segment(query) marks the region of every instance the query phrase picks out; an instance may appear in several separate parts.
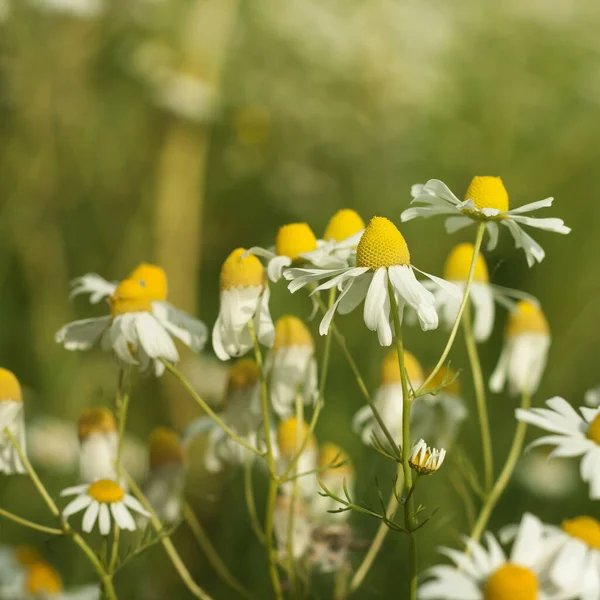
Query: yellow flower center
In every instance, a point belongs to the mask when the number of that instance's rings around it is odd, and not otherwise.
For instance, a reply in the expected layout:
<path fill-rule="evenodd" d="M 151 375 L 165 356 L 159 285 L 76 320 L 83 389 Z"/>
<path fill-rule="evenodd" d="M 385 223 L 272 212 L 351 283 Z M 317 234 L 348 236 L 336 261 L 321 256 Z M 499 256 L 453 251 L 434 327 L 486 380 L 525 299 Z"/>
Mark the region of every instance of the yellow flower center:
<path fill-rule="evenodd" d="M 313 338 L 310 332 L 303 322 L 297 317 L 290 315 L 286 315 L 279 318 L 275 325 L 275 337 L 273 347 L 274 349 L 283 348 L 287 348 L 293 346 L 314 346 Z"/>
<path fill-rule="evenodd" d="M 142 263 L 131 272 L 127 278 L 131 280 L 136 281 L 146 290 L 149 298 L 154 301 L 166 301 L 168 288 L 166 274 L 162 268 L 152 264 Z"/>
<path fill-rule="evenodd" d="M 549 334 L 549 326 L 545 316 L 539 306 L 531 302 L 523 300 L 518 302 L 514 310 L 509 314 L 508 321 L 506 328 L 506 335 L 509 337 L 519 335 L 525 333 L 538 333 Z"/>
<path fill-rule="evenodd" d="M 477 209 L 492 208 L 497 209 L 502 212 L 509 211 L 509 198 L 506 190 L 500 177 L 488 176 L 475 176 L 471 182 L 465 194 L 465 200 L 472 199 Z"/>
<path fill-rule="evenodd" d="M 474 248 L 473 244 L 469 243 L 464 243 L 458 245 L 452 250 L 447 259 L 444 268 L 444 278 L 449 281 L 458 282 L 466 282 L 468 278 L 471 263 L 473 258 Z M 473 281 L 484 283 L 488 283 L 489 279 L 487 266 L 484 258 L 480 252 L 477 257 Z"/>
<path fill-rule="evenodd" d="M 87 494 L 99 503 L 104 503 L 106 504 L 119 502 L 124 499 L 125 493 L 119 485 L 112 480 L 104 479 L 95 482 L 89 486 Z"/>
<path fill-rule="evenodd" d="M 424 453 L 420 453 L 412 459 L 409 459 L 409 463 L 411 467 L 415 470 L 421 475 L 427 475 L 432 473 L 437 469 L 429 468 L 424 467 L 431 456 L 429 450 Z"/>
<path fill-rule="evenodd" d="M 588 427 L 587 434 L 586 432 L 586 437 L 591 440 L 600 445 L 600 412 L 593 420 Z"/>
<path fill-rule="evenodd" d="M 9 401 L 22 402 L 22 394 L 21 387 L 17 378 L 12 372 L 4 368 L 0 368 L 0 401 Z"/>
<path fill-rule="evenodd" d="M 406 241 L 396 226 L 389 219 L 382 217 L 373 217 L 364 232 L 357 247 L 357 266 L 373 269 L 398 265 L 410 265 L 410 255 Z"/>
<path fill-rule="evenodd" d="M 538 582 L 534 573 L 530 570 L 526 568 L 511 564 L 505 564 L 493 573 L 488 579 L 483 590 L 483 596 L 484 600 L 537 600 L 538 596 Z"/>
<path fill-rule="evenodd" d="M 259 378 L 259 370 L 254 360 L 249 358 L 243 358 L 234 363 L 229 372 L 227 387 L 227 394 L 236 391 L 249 389 L 255 385 Z"/>
<path fill-rule="evenodd" d="M 29 594 L 46 597 L 47 594 L 60 594 L 63 590 L 62 581 L 57 571 L 51 566 L 44 562 L 38 562 L 28 566 L 25 584 L 26 590 Z"/>
<path fill-rule="evenodd" d="M 568 535 L 580 539 L 590 547 L 596 549 L 600 549 L 600 523 L 594 518 L 587 516 L 583 516 L 563 521 L 562 528 Z"/>
<path fill-rule="evenodd" d="M 154 470 L 168 464 L 172 464 L 179 465 L 183 464 L 184 456 L 179 437 L 176 432 L 166 427 L 158 427 L 150 434 L 149 439 L 150 469 Z"/>
<path fill-rule="evenodd" d="M 253 255 L 248 255 L 245 259 L 241 256 L 247 251 L 243 248 L 237 248 L 227 257 L 222 266 L 220 274 L 220 290 L 223 291 L 238 287 L 255 287 L 264 286 L 266 280 L 264 269 L 259 259 Z"/>
<path fill-rule="evenodd" d="M 292 416 L 280 423 L 277 430 L 277 441 L 281 454 L 286 457 L 292 457 L 306 438 L 309 430 L 308 424 L 303 421 L 299 426 L 296 418 Z M 315 443 L 314 436 L 311 436 L 306 448 L 314 447 Z M 300 431 L 298 433 L 298 427 L 300 427 Z"/>
<path fill-rule="evenodd" d="M 149 294 L 148 290 L 137 281 L 126 279 L 119 284 L 109 301 L 111 306 L 111 314 L 114 317 L 127 313 L 140 312 L 150 312 L 152 299 Z"/>
<path fill-rule="evenodd" d="M 116 431 L 116 423 L 113 414 L 109 409 L 102 407 L 96 407 L 85 410 L 78 419 L 78 434 L 80 442 L 85 440 L 91 435 L 95 433 L 108 434 Z"/>
<path fill-rule="evenodd" d="M 334 240 L 338 242 L 345 240 L 365 228 L 364 222 L 358 213 L 351 209 L 341 209 L 330 219 L 324 233 L 324 240 Z"/>
<path fill-rule="evenodd" d="M 381 373 L 381 384 L 384 385 L 392 384 L 401 382 L 400 370 L 398 362 L 398 355 L 395 349 L 387 354 L 382 364 Z M 413 386 L 418 386 L 424 381 L 422 367 L 412 353 L 404 351 L 404 362 L 408 378 Z"/>
<path fill-rule="evenodd" d="M 453 380 L 456 374 L 455 371 L 447 367 L 442 367 L 436 373 L 427 387 L 428 390 L 437 388 L 445 382 L 453 381 L 449 385 L 445 385 L 443 391 L 449 394 L 458 396 L 460 393 L 460 386 L 459 377 Z"/>
<path fill-rule="evenodd" d="M 20 565 L 26 566 L 31 565 L 38 562 L 42 562 L 42 558 L 37 549 L 31 546 L 24 545 L 22 546 L 18 546 L 15 550 L 15 554 L 17 561 Z"/>
<path fill-rule="evenodd" d="M 325 475 L 335 475 L 341 478 L 348 478 L 352 475 L 353 469 L 348 456 L 340 447 L 335 444 L 330 442 L 326 442 L 320 447 L 318 459 L 318 464 L 319 468 L 324 469 L 320 474 Z M 341 465 L 337 467 L 329 465 Z"/>
<path fill-rule="evenodd" d="M 286 256 L 295 261 L 300 255 L 317 249 L 317 241 L 315 235 L 307 223 L 293 223 L 282 226 L 278 232 L 275 245 L 277 255 L 282 256 Z"/>

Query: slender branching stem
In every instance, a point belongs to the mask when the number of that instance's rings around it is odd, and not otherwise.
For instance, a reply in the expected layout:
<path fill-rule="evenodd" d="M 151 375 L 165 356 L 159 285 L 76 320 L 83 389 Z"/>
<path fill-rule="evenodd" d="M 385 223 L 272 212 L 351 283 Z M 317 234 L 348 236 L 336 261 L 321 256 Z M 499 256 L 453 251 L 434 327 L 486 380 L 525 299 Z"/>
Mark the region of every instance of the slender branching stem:
<path fill-rule="evenodd" d="M 257 514 L 252 482 L 253 456 L 248 455 L 245 462 L 244 469 L 244 486 L 246 505 L 247 505 L 251 526 L 257 538 L 261 544 L 265 543 L 264 533 L 259 522 Z"/>
<path fill-rule="evenodd" d="M 28 520 L 12 513 L 4 509 L 0 508 L 0 516 L 17 523 L 25 527 L 45 533 L 52 535 L 64 535 L 64 531 L 62 530 L 44 526 Z"/>

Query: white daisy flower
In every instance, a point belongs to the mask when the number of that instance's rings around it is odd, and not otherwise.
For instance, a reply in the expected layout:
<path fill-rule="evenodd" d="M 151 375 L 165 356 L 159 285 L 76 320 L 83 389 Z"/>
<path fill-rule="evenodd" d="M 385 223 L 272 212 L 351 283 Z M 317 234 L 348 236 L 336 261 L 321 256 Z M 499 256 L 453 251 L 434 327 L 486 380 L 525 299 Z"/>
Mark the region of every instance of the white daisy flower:
<path fill-rule="evenodd" d="M 503 348 L 497 365 L 490 379 L 489 385 L 492 392 L 499 393 L 508 381 L 510 394 L 516 395 L 525 392 L 532 394 L 538 389 L 547 361 L 547 357 L 551 342 L 550 330 L 546 318 L 539 305 L 531 301 L 523 300 L 518 302 L 513 310 L 509 313 Z"/>
<path fill-rule="evenodd" d="M 535 440 L 530 446 L 550 445 L 556 447 L 549 457 L 583 457 L 580 464 L 580 473 L 582 480 L 590 484 L 590 498 L 600 500 L 600 409 L 594 409 L 587 407 L 580 407 L 581 417 L 567 401 L 560 397 L 555 397 L 545 402 L 548 408 L 516 409 L 516 415 L 517 419 L 548 431 L 553 434 Z"/>
<path fill-rule="evenodd" d="M 393 349 L 387 354 L 382 364 L 381 373 L 381 382 L 375 393 L 373 402 L 381 418 L 397 444 L 400 445 L 402 440 L 402 417 L 403 395 L 397 350 Z M 385 436 L 369 405 L 365 405 L 354 415 L 352 423 L 353 430 L 360 435 L 364 444 L 371 445 L 374 435 L 381 441 L 385 441 Z M 406 371 L 411 384 L 415 390 L 424 382 L 423 371 L 417 359 L 410 352 L 404 351 L 404 360 Z"/>
<path fill-rule="evenodd" d="M 305 405 L 314 404 L 318 397 L 317 364 L 314 353 L 314 343 L 311 333 L 300 319 L 291 315 L 286 315 L 279 318 L 275 325 L 275 335 L 274 342 L 266 361 L 266 371 L 269 377 L 271 404 L 276 414 L 281 418 L 289 417 L 294 411 L 296 394 L 300 393 Z"/>
<path fill-rule="evenodd" d="M 165 427 L 158 427 L 149 435 L 149 459 L 150 469 L 144 485 L 144 495 L 163 524 L 173 524 L 180 519 L 185 481 L 184 453 L 179 437 L 175 431 Z"/>
<path fill-rule="evenodd" d="M 433 441 L 435 446 L 449 447 L 454 443 L 461 425 L 466 418 L 468 413 L 463 399 L 460 394 L 460 386 L 459 381 L 452 369 L 442 368 L 436 374 L 428 386 L 428 389 L 434 389 L 444 384 L 443 388 L 434 394 L 427 394 L 416 399 L 411 406 L 411 436 L 415 439 L 423 438 Z"/>
<path fill-rule="evenodd" d="M 522 215 L 552 205 L 552 196 L 509 211 L 509 197 L 500 177 L 476 176 L 471 182 L 466 192 L 464 201 L 460 201 L 443 182 L 433 179 L 423 185 L 419 184 L 412 186 L 411 193 L 413 199 L 412 203 L 421 205 L 405 210 L 400 217 L 404 223 L 417 217 L 427 218 L 436 215 L 449 215 L 445 222 L 447 233 L 453 233 L 475 222 L 484 221 L 490 238 L 487 250 L 492 250 L 496 247 L 499 234 L 498 224 L 505 225 L 513 236 L 516 248 L 523 248 L 530 268 L 536 262 L 541 262 L 545 256 L 543 248 L 521 228 L 521 224 L 535 228 L 567 235 L 572 230 L 564 224 L 563 219 L 553 218 L 535 218 Z"/>
<path fill-rule="evenodd" d="M 412 448 L 409 455 L 409 463 L 412 469 L 416 471 L 421 475 L 429 475 L 437 471 L 441 466 L 444 461 L 446 453 L 445 449 L 430 448 L 422 438 Z"/>
<path fill-rule="evenodd" d="M 302 498 L 297 497 L 294 501 L 293 536 L 292 552 L 294 560 L 299 560 L 304 557 L 310 548 L 313 528 L 313 525 L 310 520 Z M 277 497 L 273 517 L 273 528 L 279 556 L 283 561 L 287 560 L 288 556 L 289 522 L 292 503 L 292 496 L 285 493 Z"/>
<path fill-rule="evenodd" d="M 6 369 L 0 367 L 0 472 L 9 475 L 18 473 L 22 474 L 26 472 L 18 453 L 6 435 L 4 430 L 8 429 L 15 438 L 24 452 L 26 451 L 24 412 L 21 387 L 18 380 L 13 373 Z"/>
<path fill-rule="evenodd" d="M 135 531 L 136 525 L 129 509 L 146 517 L 150 516 L 138 500 L 126 493 L 115 481 L 108 479 L 102 479 L 90 484 L 85 484 L 65 489 L 61 492 L 61 496 L 67 496 L 78 495 L 65 508 L 62 513 L 63 518 L 68 519 L 68 517 L 85 509 L 85 513 L 82 522 L 82 530 L 86 533 L 90 533 L 98 520 L 100 534 L 106 536 L 111 533 L 111 515 L 119 528 L 124 530 Z"/>
<path fill-rule="evenodd" d="M 326 442 L 319 447 L 318 466 L 320 470 L 315 477 L 329 490 L 335 495 L 345 499 L 344 484 L 349 493 L 350 497 L 353 497 L 354 481 L 354 470 L 347 454 L 338 446 L 330 442 Z M 350 515 L 350 511 L 335 513 L 327 512 L 341 508 L 340 504 L 334 499 L 329 496 L 324 496 L 320 491 L 311 501 L 309 508 L 313 522 L 324 525 L 346 521 Z"/>
<path fill-rule="evenodd" d="M 441 565 L 431 568 L 428 572 L 432 579 L 421 585 L 418 591 L 418 599 L 423 600 L 566 600 L 573 597 L 572 593 L 568 594 L 555 588 L 547 579 L 547 552 L 542 526 L 538 519 L 525 513 L 519 527 L 508 559 L 495 537 L 490 532 L 486 533 L 487 550 L 480 544 L 469 539 L 466 540 L 468 553 L 442 547 L 441 552 L 452 560 L 456 566 Z"/>
<path fill-rule="evenodd" d="M 270 290 L 267 284 L 264 270 L 259 260 L 253 255 L 244 256 L 247 251 L 243 248 L 238 248 L 231 253 L 222 265 L 220 276 L 220 305 L 219 314 L 212 333 L 213 348 L 217 356 L 222 360 L 243 355 L 251 349 L 253 345 L 248 324 L 252 320 L 259 341 L 267 347 L 271 347 L 274 339 L 274 328 L 269 309 Z"/>
<path fill-rule="evenodd" d="M 332 269 L 311 269 L 293 268 L 286 270 L 285 277 L 290 281 L 289 288 L 292 293 L 309 284 L 328 278 L 312 292 L 337 287 L 341 292 L 334 304 L 327 312 L 320 324 L 320 335 L 326 335 L 335 311 L 345 315 L 353 310 L 365 299 L 364 322 L 370 330 L 377 331 L 380 345 L 391 346 L 393 336 L 388 283 L 392 286 L 401 317 L 406 303 L 415 310 L 423 330 L 435 329 L 438 325 L 438 317 L 435 307 L 435 298 L 415 277 L 407 245 L 402 235 L 392 222 L 382 217 L 373 217 L 357 245 L 356 267 Z M 439 278 L 423 273 L 459 297 L 461 293 L 452 285 Z"/>
<path fill-rule="evenodd" d="M 85 410 L 78 419 L 77 428 L 80 446 L 79 457 L 80 479 L 81 483 L 91 483 L 99 479 L 116 479 L 116 470 L 115 466 L 118 450 L 118 433 L 116 423 L 113 414 L 109 409 L 102 407 L 94 407 Z"/>

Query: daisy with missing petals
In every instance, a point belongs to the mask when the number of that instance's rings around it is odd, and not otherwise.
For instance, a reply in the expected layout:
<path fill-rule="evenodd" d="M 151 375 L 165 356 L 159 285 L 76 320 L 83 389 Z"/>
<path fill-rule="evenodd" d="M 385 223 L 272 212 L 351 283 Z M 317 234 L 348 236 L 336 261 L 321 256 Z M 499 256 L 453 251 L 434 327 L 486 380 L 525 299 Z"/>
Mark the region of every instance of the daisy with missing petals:
<path fill-rule="evenodd" d="M 381 373 L 381 384 L 375 393 L 374 402 L 378 412 L 386 427 L 398 445 L 402 441 L 402 417 L 403 395 L 397 351 L 393 349 L 387 354 L 382 364 Z M 355 433 L 359 434 L 364 444 L 368 445 L 372 443 L 374 434 L 381 442 L 386 438 L 369 405 L 364 405 L 353 417 L 352 426 Z M 404 362 L 409 381 L 414 389 L 418 388 L 424 380 L 422 368 L 416 358 L 410 352 L 404 351 Z"/>
<path fill-rule="evenodd" d="M 269 300 L 270 294 L 263 267 L 259 260 L 253 255 L 245 256 L 246 252 L 245 248 L 238 248 L 231 253 L 222 265 L 220 276 L 220 305 L 219 314 L 212 333 L 213 348 L 217 356 L 222 360 L 243 355 L 251 349 L 253 344 L 248 323 L 252 322 L 259 341 L 268 347 L 272 346 L 274 338 L 274 329 L 269 310 Z"/>
<path fill-rule="evenodd" d="M 318 398 L 317 379 L 317 365 L 314 353 L 314 343 L 311 333 L 302 321 L 294 316 L 286 315 L 279 318 L 275 325 L 275 337 L 273 345 L 266 362 L 266 371 L 270 380 L 271 402 L 274 410 L 281 419 L 290 416 L 294 410 L 296 394 L 300 394 L 305 404 L 313 404 Z"/>
<path fill-rule="evenodd" d="M 364 300 L 364 322 L 370 330 L 377 331 L 380 345 L 391 346 L 393 336 L 389 290 L 393 290 L 401 319 L 406 303 L 415 310 L 423 330 L 435 329 L 438 325 L 438 317 L 435 307 L 435 297 L 416 278 L 410 260 L 410 254 L 403 236 L 391 221 L 382 217 L 373 217 L 357 245 L 356 267 L 332 269 L 313 269 L 291 268 L 285 272 L 286 279 L 291 280 L 288 287 L 292 293 L 309 284 L 327 279 L 325 283 L 320 284 L 315 291 L 337 287 L 341 292 L 334 304 L 326 313 L 320 325 L 320 335 L 327 335 L 334 313 L 346 314 L 352 311 Z M 423 273 L 459 297 L 460 293 L 452 285 L 439 278 Z"/>
<path fill-rule="evenodd" d="M 551 342 L 550 332 L 547 320 L 545 316 L 537 302 L 523 300 L 518 302 L 513 310 L 509 313 L 505 333 L 504 345 L 497 365 L 490 379 L 489 386 L 493 392 L 498 393 L 504 388 L 507 381 L 511 395 L 523 393 L 533 394 L 538 389 L 547 361 L 547 357 Z"/>
<path fill-rule="evenodd" d="M 437 471 L 441 466 L 444 461 L 446 453 L 445 449 L 430 448 L 422 438 L 412 448 L 409 455 L 409 463 L 412 469 L 421 475 L 429 475 Z"/>
<path fill-rule="evenodd" d="M 124 530 L 135 531 L 136 525 L 129 509 L 146 517 L 150 516 L 137 499 L 129 495 L 115 482 L 109 479 L 103 479 L 90 484 L 86 484 L 65 489 L 61 492 L 61 496 L 78 496 L 65 507 L 62 513 L 63 518 L 67 519 L 68 517 L 85 509 L 85 513 L 82 522 L 82 530 L 86 533 L 90 533 L 97 521 L 101 535 L 106 536 L 111 533 L 111 515 L 119 528 Z"/>
<path fill-rule="evenodd" d="M 590 485 L 590 497 L 595 500 L 600 498 L 600 409 L 594 409 L 587 407 L 580 407 L 581 417 L 567 401 L 560 397 L 555 397 L 545 402 L 548 408 L 517 409 L 516 414 L 517 419 L 548 431 L 552 434 L 538 439 L 531 444 L 529 448 L 544 445 L 550 445 L 556 447 L 549 457 L 573 457 L 582 456 L 580 467 L 581 478 Z"/>
<path fill-rule="evenodd" d="M 17 441 L 24 453 L 26 449 L 24 413 L 21 387 L 18 380 L 13 373 L 6 369 L 0 367 L 0 472 L 8 475 L 27 472 L 18 453 L 5 432 L 7 428 Z"/>
<path fill-rule="evenodd" d="M 509 211 L 509 197 L 500 177 L 484 176 L 475 176 L 471 182 L 466 192 L 464 201 L 460 201 L 442 181 L 432 179 L 423 185 L 419 184 L 412 186 L 411 193 L 413 199 L 412 204 L 421 205 L 405 210 L 400 217 L 404 223 L 417 217 L 427 218 L 436 215 L 444 215 L 448 217 L 445 222 L 447 233 L 453 233 L 475 222 L 484 222 L 490 238 L 487 250 L 492 250 L 496 247 L 499 234 L 498 224 L 505 225 L 513 236 L 516 248 L 524 249 L 529 267 L 545 258 L 545 253 L 542 247 L 522 229 L 523 225 L 567 235 L 572 230 L 564 224 L 563 219 L 553 218 L 536 218 L 522 215 L 552 205 L 552 196 Z"/>
<path fill-rule="evenodd" d="M 466 539 L 467 553 L 444 547 L 439 551 L 452 560 L 456 566 L 440 565 L 429 569 L 430 580 L 420 586 L 417 597 L 421 600 L 566 600 L 573 597 L 573 592 L 567 593 L 558 589 L 547 580 L 547 550 L 541 524 L 537 518 L 525 513 L 518 528 L 509 559 L 505 554 L 495 537 L 490 533 L 486 533 L 487 549 L 470 539 Z"/>

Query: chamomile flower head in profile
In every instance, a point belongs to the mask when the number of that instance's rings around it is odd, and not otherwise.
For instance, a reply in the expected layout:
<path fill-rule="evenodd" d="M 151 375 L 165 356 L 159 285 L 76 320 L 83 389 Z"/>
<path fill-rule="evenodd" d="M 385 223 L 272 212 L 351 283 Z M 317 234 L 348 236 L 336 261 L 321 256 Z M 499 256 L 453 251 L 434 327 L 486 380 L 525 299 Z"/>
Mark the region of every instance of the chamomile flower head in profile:
<path fill-rule="evenodd" d="M 180 438 L 176 432 L 166 427 L 158 427 L 150 434 L 148 442 L 149 452 L 149 471 L 144 484 L 144 494 L 162 523 L 173 524 L 180 518 L 185 478 L 184 454 Z"/>
<path fill-rule="evenodd" d="M 373 217 L 361 237 L 356 249 L 356 266 L 327 269 L 314 269 L 291 268 L 285 271 L 285 278 L 290 280 L 289 289 L 293 293 L 304 286 L 324 280 L 312 293 L 337 287 L 341 292 L 332 307 L 328 310 L 320 324 L 320 334 L 326 336 L 335 313 L 346 314 L 351 312 L 364 300 L 364 322 L 370 330 L 377 331 L 380 345 L 391 346 L 393 336 L 390 293 L 392 289 L 401 318 L 407 304 L 415 310 L 423 331 L 434 329 L 439 325 L 434 295 L 416 279 L 405 239 L 393 223 L 384 217 Z M 423 273 L 459 297 L 461 293 L 451 284 L 439 278 Z"/>
<path fill-rule="evenodd" d="M 273 346 L 267 358 L 266 367 L 270 383 L 272 408 L 281 419 L 293 414 L 296 395 L 300 394 L 304 404 L 313 404 L 318 398 L 317 379 L 317 365 L 314 353 L 314 342 L 311 334 L 307 327 L 297 316 L 285 315 L 278 319 L 275 325 L 275 334 Z"/>
<path fill-rule="evenodd" d="M 467 410 L 464 401 L 461 396 L 460 381 L 455 372 L 450 367 L 442 367 L 434 376 L 426 389 L 436 392 L 421 396 L 414 401 L 411 406 L 411 436 L 415 439 L 423 438 L 432 441 L 436 447 L 450 447 L 455 440 L 461 425 L 467 416 Z"/>
<path fill-rule="evenodd" d="M 595 500 L 600 499 L 600 470 L 598 466 L 600 462 L 600 408 L 579 407 L 580 415 L 575 410 L 566 400 L 560 397 L 555 397 L 545 402 L 548 408 L 516 409 L 516 415 L 517 419 L 545 430 L 552 434 L 536 439 L 529 448 L 546 445 L 555 447 L 549 457 L 582 457 L 580 465 L 580 473 L 582 480 L 590 485 L 590 497 Z"/>
<path fill-rule="evenodd" d="M 498 363 L 490 379 L 489 386 L 492 391 L 498 393 L 503 389 L 508 381 L 509 390 L 512 395 L 523 393 L 533 394 L 538 389 L 547 361 L 547 357 L 551 342 L 550 332 L 548 322 L 539 304 L 535 301 L 520 300 L 508 315 L 508 321 L 505 329 L 504 342 Z"/>
<path fill-rule="evenodd" d="M 115 462 L 117 458 L 118 438 L 117 426 L 112 412 L 104 407 L 93 407 L 83 411 L 78 420 L 77 429 L 80 447 L 79 458 L 80 480 L 85 483 L 91 483 L 99 479 L 116 479 Z"/>
<path fill-rule="evenodd" d="M 238 248 L 231 253 L 223 263 L 220 274 L 220 301 L 219 314 L 212 333 L 213 348 L 217 356 L 222 360 L 241 356 L 250 350 L 253 344 L 250 329 L 251 322 L 259 342 L 268 347 L 272 346 L 274 338 L 274 328 L 269 309 L 269 301 L 270 293 L 263 267 L 256 256 L 246 255 L 245 248 Z"/>
<path fill-rule="evenodd" d="M 411 193 L 413 197 L 412 204 L 419 205 L 405 210 L 401 216 L 402 223 L 418 217 L 426 218 L 437 215 L 446 216 L 446 229 L 448 233 L 453 233 L 475 222 L 484 222 L 489 236 L 488 250 L 492 250 L 496 247 L 499 234 L 499 225 L 506 225 L 514 239 L 515 247 L 523 249 L 529 266 L 542 261 L 546 255 L 543 248 L 528 234 L 523 230 L 522 225 L 566 235 L 571 231 L 560 218 L 537 218 L 523 215 L 552 205 L 553 197 L 551 197 L 510 210 L 508 193 L 500 177 L 486 176 L 475 176 L 466 191 L 464 201 L 459 200 L 442 181 L 431 179 L 425 185 L 419 184 L 412 186 Z"/>
<path fill-rule="evenodd" d="M 275 503 L 275 507 L 273 515 L 273 527 L 278 553 L 281 558 L 286 560 L 288 556 L 288 544 L 290 529 L 290 514 L 293 508 L 293 525 L 292 552 L 294 560 L 299 560 L 303 558 L 309 550 L 311 543 L 313 526 L 304 502 L 300 497 L 292 499 L 292 494 L 284 493 L 278 496 Z"/>
<path fill-rule="evenodd" d="M 380 384 L 375 393 L 374 404 L 386 427 L 394 438 L 397 444 L 401 443 L 403 395 L 397 351 L 395 349 L 388 352 L 382 364 Z M 380 440 L 384 440 L 384 434 L 369 405 L 365 405 L 354 415 L 352 423 L 353 430 L 360 435 L 364 444 L 368 445 L 372 443 L 374 434 Z M 410 352 L 404 351 L 404 362 L 409 381 L 415 390 L 424 382 L 423 371 L 419 362 Z"/>
<path fill-rule="evenodd" d="M 558 589 L 547 580 L 547 550 L 542 526 L 538 519 L 529 514 L 525 514 L 516 532 L 516 536 L 508 558 L 494 535 L 489 532 L 485 534 L 487 549 L 482 544 L 466 538 L 467 552 L 462 552 L 448 548 L 443 548 L 439 551 L 449 558 L 455 565 L 439 565 L 429 569 L 430 579 L 419 587 L 418 596 L 419 600 L 566 600 L 574 597 Z"/>
<path fill-rule="evenodd" d="M 259 256 L 266 260 L 268 278 L 275 283 L 282 278 L 283 270 L 298 261 L 302 262 L 302 256 L 317 249 L 317 240 L 312 230 L 308 224 L 303 222 L 284 224 L 278 231 L 275 242 L 275 246 L 269 249 L 258 247 L 253 247 L 248 250 L 248 254 Z"/>
<path fill-rule="evenodd" d="M 421 439 L 412 447 L 409 456 L 409 466 L 420 475 L 429 475 L 437 471 L 441 466 L 444 461 L 446 453 L 445 449 L 438 449 L 430 447 L 426 444 L 425 440 Z"/>
<path fill-rule="evenodd" d="M 7 429 L 16 440 L 23 451 L 26 452 L 26 445 L 23 400 L 21 386 L 15 375 L 10 371 L 4 368 L 0 368 L 0 472 L 9 475 L 26 472 L 25 468 L 17 451 L 5 431 Z"/>
<path fill-rule="evenodd" d="M 91 533 L 97 521 L 100 534 L 106 536 L 111 533 L 113 519 L 120 529 L 135 531 L 136 525 L 130 510 L 149 518 L 149 514 L 138 500 L 128 494 L 114 481 L 110 479 L 101 479 L 90 484 L 85 484 L 66 489 L 61 492 L 61 496 L 78 496 L 68 504 L 62 512 L 62 516 L 66 519 L 72 515 L 85 510 L 82 522 L 82 530 L 86 533 Z"/>

